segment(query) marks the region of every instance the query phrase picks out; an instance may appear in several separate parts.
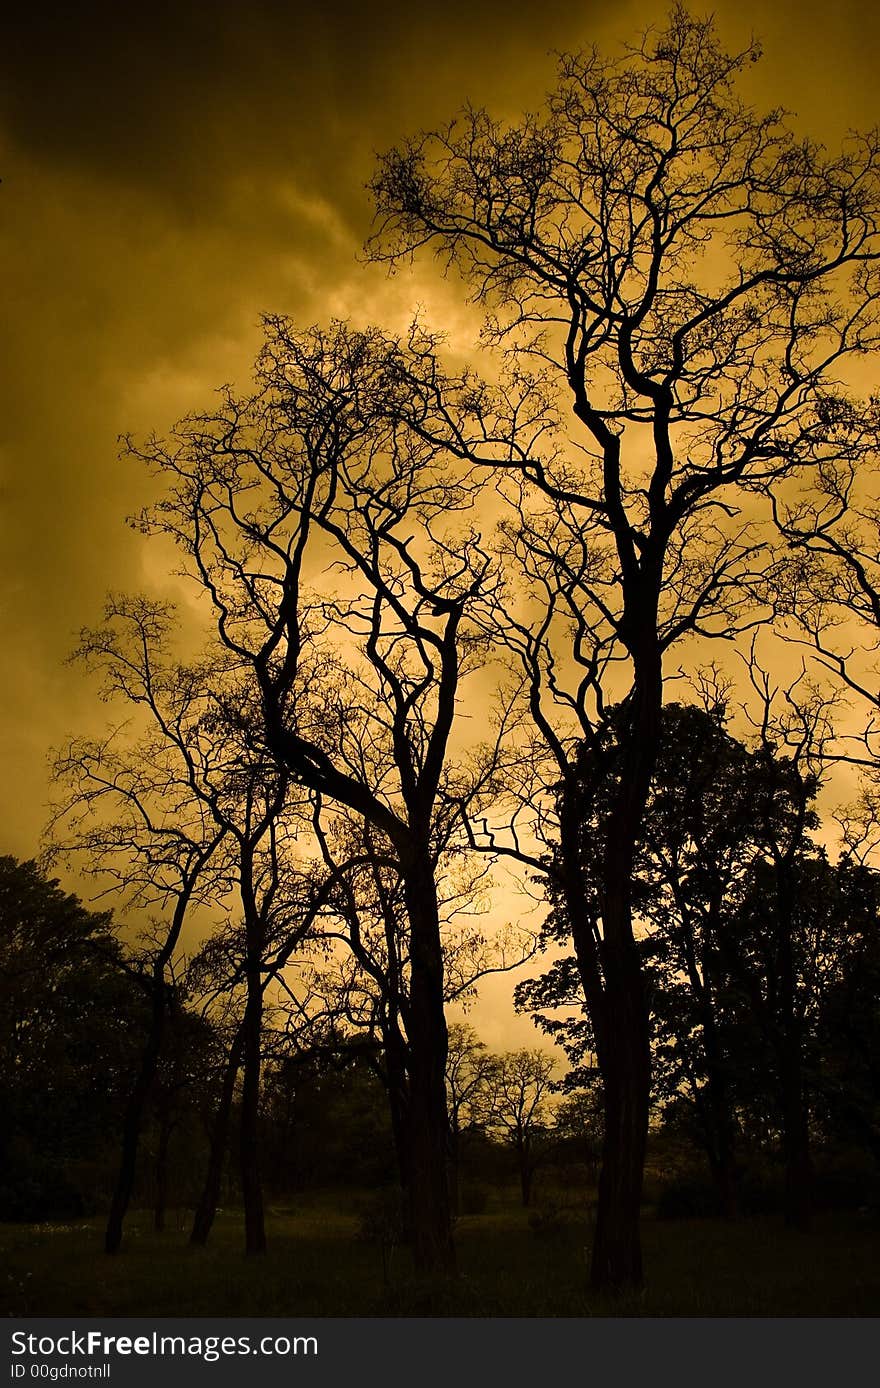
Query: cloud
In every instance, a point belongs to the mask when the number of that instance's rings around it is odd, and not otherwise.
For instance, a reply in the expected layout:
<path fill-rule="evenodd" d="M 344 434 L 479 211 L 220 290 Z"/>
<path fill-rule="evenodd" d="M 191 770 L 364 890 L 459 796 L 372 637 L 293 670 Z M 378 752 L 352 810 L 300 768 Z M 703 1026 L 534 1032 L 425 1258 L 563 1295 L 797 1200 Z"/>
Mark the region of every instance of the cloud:
<path fill-rule="evenodd" d="M 436 7 L 397 3 L 309 5 L 282 0 L 212 0 L 136 5 L 81 0 L 74 4 L 18 5 L 5 19 L 0 68 L 0 262 L 4 266 L 5 356 L 0 453 L 2 468 L 1 638 L 9 671 L 2 693 L 6 803 L 0 806 L 0 843 L 18 853 L 33 852 L 46 793 L 42 750 L 80 722 L 103 717 L 62 661 L 77 627 L 96 618 L 105 589 L 139 585 L 156 570 L 123 518 L 144 499 L 145 480 L 134 468 L 117 462 L 117 434 L 167 428 L 177 415 L 200 406 L 223 380 L 246 383 L 264 309 L 289 313 L 301 323 L 351 314 L 402 329 L 418 303 L 465 351 L 475 324 L 453 281 L 440 281 L 430 261 L 391 281 L 356 261 L 371 215 L 365 187 L 376 153 L 408 132 L 443 121 L 467 98 L 512 116 L 538 104 L 553 75 L 548 50 L 627 36 L 644 21 L 662 17 L 664 5 L 574 6 L 567 0 L 518 7 L 507 0 L 450 0 Z M 859 5 L 766 7 L 747 0 L 721 6 L 721 23 L 738 40 L 752 28 L 767 30 L 768 61 L 754 73 L 757 97 L 799 106 L 823 128 L 867 120 L 878 24 Z"/>

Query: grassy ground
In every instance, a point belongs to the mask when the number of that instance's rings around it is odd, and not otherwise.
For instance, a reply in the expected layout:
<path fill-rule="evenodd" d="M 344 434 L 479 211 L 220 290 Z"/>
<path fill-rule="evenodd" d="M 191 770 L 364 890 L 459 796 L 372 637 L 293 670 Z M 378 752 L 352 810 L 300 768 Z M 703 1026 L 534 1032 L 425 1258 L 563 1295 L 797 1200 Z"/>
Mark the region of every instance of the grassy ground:
<path fill-rule="evenodd" d="M 880 1315 L 880 1231 L 876 1221 L 847 1215 L 821 1217 L 809 1236 L 786 1231 L 778 1219 L 755 1219 L 729 1224 L 714 1220 L 645 1221 L 643 1232 L 647 1285 L 642 1295 L 608 1305 L 585 1294 L 589 1226 L 572 1211 L 562 1211 L 533 1228 L 524 1212 L 511 1205 L 460 1219 L 457 1230 L 460 1277 L 451 1289 L 433 1290 L 414 1281 L 406 1248 L 393 1248 L 385 1274 L 381 1247 L 360 1238 L 357 1214 L 340 1212 L 329 1200 L 312 1199 L 293 1208 L 272 1209 L 267 1220 L 270 1249 L 264 1258 L 246 1259 L 241 1252 L 242 1224 L 237 1213 L 221 1214 L 207 1250 L 189 1249 L 184 1230 L 154 1235 L 147 1215 L 135 1212 L 128 1222 L 124 1252 L 112 1261 L 102 1253 L 100 1222 L 0 1227 L 0 1312 L 4 1315 L 266 1315 L 339 1316 L 462 1315 L 466 1316 L 705 1315 Z"/>

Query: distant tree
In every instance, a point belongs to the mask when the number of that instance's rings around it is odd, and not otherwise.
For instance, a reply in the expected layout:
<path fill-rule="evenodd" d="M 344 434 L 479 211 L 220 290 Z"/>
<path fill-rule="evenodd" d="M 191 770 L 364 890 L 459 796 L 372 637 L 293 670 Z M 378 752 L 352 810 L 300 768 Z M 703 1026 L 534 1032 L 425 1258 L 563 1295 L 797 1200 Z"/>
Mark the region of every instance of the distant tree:
<path fill-rule="evenodd" d="M 144 599 L 109 599 L 103 628 L 83 632 L 76 656 L 103 674 L 102 697 L 145 713 L 139 730 L 123 737 L 117 729 L 104 739 L 74 738 L 53 760 L 53 777 L 61 791 L 45 835 L 44 860 L 75 859 L 83 870 L 96 876 L 131 909 L 160 911 L 145 934 L 132 968 L 149 1000 L 149 1019 L 142 1055 L 124 1108 L 119 1172 L 107 1220 L 105 1250 L 114 1255 L 121 1248 L 124 1221 L 134 1186 L 140 1136 L 162 1046 L 173 987 L 169 972 L 177 952 L 184 923 L 193 907 L 224 892 L 224 865 L 218 852 L 226 835 L 191 788 L 196 759 L 185 732 L 203 709 L 204 687 L 199 674 L 167 659 L 150 664 L 150 654 L 167 642 L 170 625 L 167 612 Z"/>
<path fill-rule="evenodd" d="M 569 897 L 568 916 L 603 1080 L 606 1133 L 591 1277 L 597 1288 L 630 1286 L 642 1278 L 638 1223 L 650 1093 L 647 987 L 633 930 L 635 858 L 660 739 L 665 663 L 674 646 L 697 637 L 726 637 L 769 613 L 754 606 L 755 580 L 776 556 L 763 549 L 756 497 L 789 494 L 788 478 L 809 481 L 843 465 L 856 469 L 875 444 L 865 411 L 840 389 L 847 360 L 877 347 L 880 237 L 880 144 L 876 135 L 853 136 L 839 156 L 795 135 L 780 111 L 759 115 L 736 93 L 737 82 L 760 54 L 756 43 L 733 55 L 720 46 L 713 24 L 675 7 L 666 24 L 611 60 L 594 50 L 561 56 L 559 83 L 542 112 L 508 127 L 473 107 L 439 132 L 420 135 L 383 157 L 373 185 L 379 218 L 372 253 L 394 265 L 429 247 L 461 276 L 488 313 L 487 340 L 505 353 L 500 386 L 413 373 L 408 414 L 426 439 L 449 446 L 469 465 L 488 468 L 509 505 L 507 573 L 522 576 L 497 598 L 492 626 L 521 668 L 524 699 L 551 770 L 536 775 L 535 785 L 577 780 L 575 742 L 600 742 L 605 708 L 625 695 L 598 916 L 580 898 L 575 825 L 557 824 L 554 833 L 570 863 L 560 880 Z M 529 839 L 495 833 L 494 844 L 515 856 Z M 532 803 L 533 819 L 549 829 L 552 812 Z M 562 399 L 568 399 L 575 420 L 563 419 Z"/>
<path fill-rule="evenodd" d="M 561 1098 L 555 1112 L 553 1136 L 557 1156 L 565 1157 L 569 1149 L 576 1160 L 583 1163 L 591 1179 L 595 1180 L 599 1168 L 602 1146 L 602 1101 L 601 1088 L 595 1082 L 589 1089 L 572 1089 Z"/>
<path fill-rule="evenodd" d="M 542 1050 L 524 1048 L 499 1056 L 493 1074 L 493 1087 L 490 1123 L 512 1147 L 516 1156 L 522 1204 L 528 1208 L 531 1200 L 535 1171 L 547 1154 L 547 1136 L 551 1119 L 552 1078 L 555 1065 L 554 1058 Z"/>
<path fill-rule="evenodd" d="M 462 1138 L 466 1133 L 483 1130 L 491 1119 L 499 1061 L 487 1049 L 471 1025 L 459 1021 L 450 1025 L 446 1073 L 450 1134 L 450 1187 L 453 1212 L 459 1213 L 459 1176 Z"/>

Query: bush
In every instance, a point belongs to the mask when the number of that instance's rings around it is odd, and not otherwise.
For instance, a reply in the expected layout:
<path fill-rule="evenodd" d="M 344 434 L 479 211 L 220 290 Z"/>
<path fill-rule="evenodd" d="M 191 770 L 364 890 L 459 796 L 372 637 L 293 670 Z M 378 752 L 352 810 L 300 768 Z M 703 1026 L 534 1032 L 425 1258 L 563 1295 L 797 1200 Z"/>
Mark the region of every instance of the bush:
<path fill-rule="evenodd" d="M 548 1237 L 559 1233 L 566 1225 L 566 1217 L 563 1209 L 553 1201 L 545 1201 L 542 1205 L 530 1212 L 528 1219 L 529 1226 L 533 1233 L 541 1237 Z"/>
<path fill-rule="evenodd" d="M 359 1236 L 361 1240 L 379 1248 L 381 1258 L 383 1281 L 387 1286 L 395 1250 L 406 1238 L 406 1222 L 402 1192 L 396 1188 L 387 1188 L 379 1191 L 369 1199 L 361 1203 L 359 1209 Z"/>
<path fill-rule="evenodd" d="M 780 1214 L 784 1208 L 784 1174 L 777 1168 L 773 1167 L 764 1169 L 760 1168 L 747 1171 L 742 1176 L 737 1186 L 738 1207 L 743 1215 L 769 1215 Z"/>
<path fill-rule="evenodd" d="M 358 1203 L 359 1227 L 359 1238 L 364 1242 L 392 1248 L 403 1241 L 405 1226 L 403 1197 L 399 1189 L 387 1188 L 377 1192 L 372 1196 Z"/>
<path fill-rule="evenodd" d="M 880 1186 L 876 1175 L 873 1171 L 843 1168 L 817 1171 L 814 1182 L 814 1202 L 817 1209 L 836 1210 L 856 1210 L 876 1208 L 880 1203 Z"/>
<path fill-rule="evenodd" d="M 81 1193 L 63 1173 L 51 1169 L 12 1176 L 0 1188 L 0 1222 L 36 1223 L 84 1217 L 88 1213 Z"/>
<path fill-rule="evenodd" d="M 463 1215 L 481 1215 L 486 1212 L 489 1202 L 489 1192 L 485 1186 L 467 1184 L 459 1191 L 459 1212 Z"/>
<path fill-rule="evenodd" d="M 717 1191 L 711 1181 L 696 1175 L 683 1175 L 660 1185 L 656 1199 L 656 1215 L 660 1219 L 708 1218 L 717 1216 L 720 1212 L 720 1203 Z"/>

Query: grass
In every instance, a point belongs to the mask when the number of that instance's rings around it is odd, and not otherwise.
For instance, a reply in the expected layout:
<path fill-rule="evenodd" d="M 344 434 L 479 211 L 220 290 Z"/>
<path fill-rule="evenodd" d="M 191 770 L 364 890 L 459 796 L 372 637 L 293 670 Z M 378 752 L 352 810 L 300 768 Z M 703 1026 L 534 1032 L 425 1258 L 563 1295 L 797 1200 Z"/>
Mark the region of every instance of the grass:
<path fill-rule="evenodd" d="M 190 1249 L 184 1230 L 154 1234 L 147 1213 L 134 1212 L 127 1223 L 124 1251 L 112 1260 L 103 1255 L 101 1222 L 0 1226 L 0 1312 L 7 1316 L 199 1316 L 408 1316 L 412 1315 L 513 1316 L 867 1316 L 880 1314 L 880 1265 L 877 1222 L 852 1215 L 822 1216 L 808 1236 L 784 1229 L 779 1219 L 658 1221 L 647 1218 L 642 1229 L 647 1282 L 641 1294 L 609 1303 L 586 1294 L 589 1226 L 574 1210 L 556 1212 L 533 1229 L 526 1213 L 511 1204 L 460 1219 L 456 1232 L 460 1275 L 454 1284 L 434 1288 L 415 1281 L 407 1249 L 395 1247 L 384 1278 L 381 1249 L 358 1236 L 359 1218 L 330 1199 L 313 1198 L 268 1214 L 269 1251 L 264 1258 L 246 1259 L 242 1252 L 242 1220 L 234 1211 L 220 1214 L 208 1249 Z"/>

